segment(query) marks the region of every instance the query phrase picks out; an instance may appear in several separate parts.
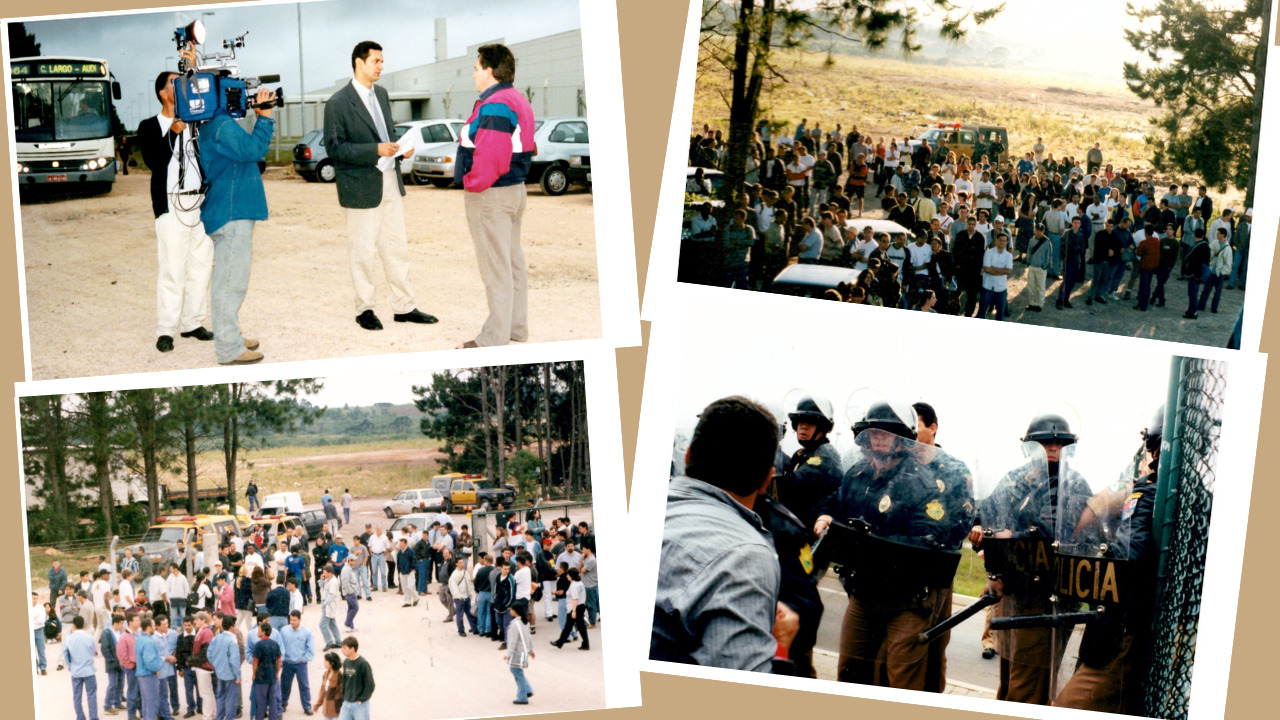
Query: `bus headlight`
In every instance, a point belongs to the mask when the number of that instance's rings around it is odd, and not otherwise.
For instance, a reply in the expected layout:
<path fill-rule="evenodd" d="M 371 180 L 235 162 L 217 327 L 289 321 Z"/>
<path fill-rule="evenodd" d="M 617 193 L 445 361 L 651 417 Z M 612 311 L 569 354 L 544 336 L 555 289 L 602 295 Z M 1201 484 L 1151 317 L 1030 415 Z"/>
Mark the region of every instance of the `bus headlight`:
<path fill-rule="evenodd" d="M 81 165 L 80 170 L 85 171 L 92 171 L 104 168 L 111 161 L 107 158 L 103 157 L 99 157 L 85 162 Z"/>

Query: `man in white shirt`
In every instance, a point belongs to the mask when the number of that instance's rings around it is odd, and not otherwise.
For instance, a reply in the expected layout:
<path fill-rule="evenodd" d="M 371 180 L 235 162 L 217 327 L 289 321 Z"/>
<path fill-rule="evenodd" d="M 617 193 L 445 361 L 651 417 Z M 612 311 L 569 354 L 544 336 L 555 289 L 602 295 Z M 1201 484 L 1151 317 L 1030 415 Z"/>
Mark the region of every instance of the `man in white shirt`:
<path fill-rule="evenodd" d="M 1229 246 L 1232 237 L 1234 214 L 1234 209 L 1230 207 L 1226 207 L 1222 212 L 1219 218 L 1210 223 L 1206 236 L 1216 241 L 1218 230 L 1223 229 L 1226 233 L 1226 241 Z"/>
<path fill-rule="evenodd" d="M 994 184 L 990 180 L 990 173 L 984 171 L 981 176 L 981 180 L 975 184 L 974 190 L 976 199 L 975 206 L 978 209 L 985 209 L 990 210 L 996 197 L 996 189 Z"/>
<path fill-rule="evenodd" d="M 131 579 L 133 576 L 133 571 L 126 569 L 121 572 L 121 580 L 118 588 L 119 592 L 119 600 L 122 606 L 127 607 L 132 607 L 135 603 L 135 597 L 133 585 Z"/>
<path fill-rule="evenodd" d="M 995 308 L 997 321 L 1003 321 L 1007 305 L 1007 282 L 1013 266 L 1012 254 L 1007 252 L 1008 234 L 1000 230 L 995 237 L 995 246 L 986 250 L 983 259 L 983 288 L 978 317 L 985 319 L 989 308 Z"/>
<path fill-rule="evenodd" d="M 971 170 L 965 169 L 957 179 L 954 184 L 957 195 L 964 192 L 968 197 L 972 197 L 974 190 L 974 185 L 971 179 Z"/>
<path fill-rule="evenodd" d="M 100 636 L 103 628 L 109 628 L 110 624 L 111 609 L 109 601 L 111 589 L 109 574 L 104 574 L 101 570 L 91 585 L 90 593 L 97 616 L 95 639 Z"/>
<path fill-rule="evenodd" d="M 177 73 L 166 71 L 157 76 L 154 90 L 162 106 L 160 113 L 139 122 L 137 135 L 143 158 L 151 172 L 151 194 L 158 248 L 157 308 L 156 349 L 161 352 L 172 352 L 175 335 L 208 342 L 214 334 L 204 327 L 209 314 L 209 295 L 214 255 L 213 245 L 202 224 L 200 210 L 204 194 L 204 180 L 199 161 L 199 150 L 190 127 L 176 116 L 173 80 L 179 77 Z M 183 50 L 182 55 L 194 64 L 193 50 Z"/>
<path fill-rule="evenodd" d="M 168 574 L 166 578 L 167 589 L 166 587 L 167 598 L 170 605 L 173 625 L 181 627 L 187 611 L 186 604 L 191 590 L 189 581 L 179 570 L 177 564 L 171 564 L 168 569 Z"/>
<path fill-rule="evenodd" d="M 243 554 L 245 550 L 244 545 L 244 539 L 238 535 L 231 535 L 230 540 L 234 550 L 238 554 Z"/>
<path fill-rule="evenodd" d="M 168 598 L 168 584 L 166 574 L 162 571 L 148 578 L 147 583 L 147 596 L 152 605 L 153 609 L 156 608 L 158 602 L 161 609 L 167 608 Z"/>
<path fill-rule="evenodd" d="M 262 568 L 265 573 L 266 566 L 265 559 L 262 554 L 258 552 L 256 545 L 251 544 L 244 556 L 243 563 L 247 573 L 251 577 L 255 567 Z"/>
<path fill-rule="evenodd" d="M 847 233 L 851 241 L 850 257 L 854 263 L 854 272 L 861 273 L 867 269 L 871 253 L 879 247 L 873 237 L 872 226 L 865 226 L 860 234 L 855 235 L 855 228 L 847 228 Z"/>
<path fill-rule="evenodd" d="M 1034 161 L 1037 167 L 1043 164 L 1045 149 L 1042 137 L 1037 137 L 1036 143 L 1033 146 Z"/>
<path fill-rule="evenodd" d="M 380 524 L 378 525 L 369 539 L 368 548 L 371 554 L 372 578 L 372 590 L 385 592 L 387 588 L 387 572 L 386 553 L 392 548 L 389 539 L 385 534 Z"/>
<path fill-rule="evenodd" d="M 821 231 L 823 238 L 822 248 L 819 259 L 825 264 L 836 264 L 843 255 L 845 245 L 843 235 L 835 225 L 835 218 L 830 211 L 822 213 L 820 221 Z"/>

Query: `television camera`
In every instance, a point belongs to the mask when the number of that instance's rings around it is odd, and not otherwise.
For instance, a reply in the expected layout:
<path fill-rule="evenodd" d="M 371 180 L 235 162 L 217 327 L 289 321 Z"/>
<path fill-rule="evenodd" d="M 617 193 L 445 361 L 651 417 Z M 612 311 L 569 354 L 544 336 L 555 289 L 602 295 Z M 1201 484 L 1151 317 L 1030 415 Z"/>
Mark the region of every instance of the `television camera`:
<path fill-rule="evenodd" d="M 245 46 L 247 31 L 233 39 L 221 41 L 222 52 L 202 56 L 196 67 L 190 67 L 186 57 L 179 60 L 179 76 L 173 80 L 177 116 L 186 123 L 197 123 L 211 119 L 219 108 L 223 108 L 231 117 L 239 119 L 257 107 L 269 108 L 283 106 L 283 89 L 277 88 L 269 100 L 261 104 L 257 103 L 257 91 L 264 84 L 277 83 L 281 80 L 279 74 L 241 77 L 236 63 L 236 50 Z M 197 20 L 175 29 L 174 40 L 179 52 L 203 45 L 207 34 L 203 22 Z"/>

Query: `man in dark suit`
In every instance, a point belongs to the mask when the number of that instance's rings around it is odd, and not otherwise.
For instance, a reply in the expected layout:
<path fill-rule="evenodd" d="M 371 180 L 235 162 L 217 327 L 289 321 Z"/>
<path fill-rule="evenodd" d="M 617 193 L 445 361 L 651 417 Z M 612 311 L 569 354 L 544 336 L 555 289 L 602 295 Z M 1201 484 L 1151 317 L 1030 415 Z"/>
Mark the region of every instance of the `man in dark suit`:
<path fill-rule="evenodd" d="M 158 114 L 139 122 L 137 137 L 144 160 L 151 173 L 151 195 L 158 246 L 157 314 L 156 349 L 162 352 L 171 352 L 175 335 L 205 341 L 213 340 L 214 335 L 203 326 L 209 312 L 209 291 L 214 258 L 213 245 L 202 224 L 199 209 L 204 198 L 204 176 L 200 166 L 198 146 L 185 123 L 176 117 L 173 81 L 177 74 L 166 70 L 155 79 L 155 94 L 163 106 Z"/>
<path fill-rule="evenodd" d="M 435 323 L 438 319 L 416 309 L 415 298 L 409 283 L 409 266 L 402 198 L 405 193 L 399 163 L 411 156 L 411 150 L 402 157 L 394 138 L 388 92 L 374 84 L 383 70 L 382 47 L 373 41 L 362 41 L 352 51 L 353 81 L 332 95 L 326 104 L 324 116 L 324 142 L 328 155 L 334 159 L 339 203 L 346 210 L 349 241 L 349 256 L 355 293 L 356 323 L 365 330 L 379 330 L 383 327 L 373 310 L 376 297 L 374 278 L 375 259 L 380 258 L 392 293 L 395 322 Z"/>

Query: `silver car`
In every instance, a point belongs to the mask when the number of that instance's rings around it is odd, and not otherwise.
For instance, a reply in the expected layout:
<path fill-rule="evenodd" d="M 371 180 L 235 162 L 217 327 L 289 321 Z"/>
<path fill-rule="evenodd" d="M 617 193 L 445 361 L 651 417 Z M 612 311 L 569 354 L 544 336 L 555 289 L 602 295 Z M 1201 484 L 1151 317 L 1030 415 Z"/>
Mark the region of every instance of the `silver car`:
<path fill-rule="evenodd" d="M 465 120 L 455 119 L 426 120 L 403 123 L 396 126 L 397 138 L 403 137 L 405 132 L 415 132 L 419 135 L 414 138 L 416 149 L 411 163 L 402 163 L 413 183 L 422 185 L 429 183 L 442 188 L 449 187 L 453 182 L 457 145 Z"/>
<path fill-rule="evenodd" d="M 391 500 L 384 504 L 384 512 L 388 518 L 393 518 L 410 513 L 444 510 L 445 500 L 440 492 L 432 488 L 422 488 L 402 491 Z"/>

